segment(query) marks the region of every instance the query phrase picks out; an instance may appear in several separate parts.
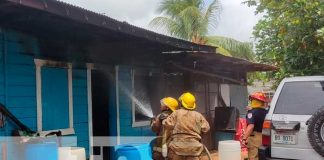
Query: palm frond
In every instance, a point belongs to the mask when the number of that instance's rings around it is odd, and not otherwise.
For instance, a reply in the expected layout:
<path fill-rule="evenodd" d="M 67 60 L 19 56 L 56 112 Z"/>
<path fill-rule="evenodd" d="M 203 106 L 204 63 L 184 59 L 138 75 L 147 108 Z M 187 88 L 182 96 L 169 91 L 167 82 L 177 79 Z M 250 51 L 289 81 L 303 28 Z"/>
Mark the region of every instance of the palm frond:
<path fill-rule="evenodd" d="M 210 45 L 214 45 L 219 46 L 225 49 L 230 52 L 230 54 L 234 57 L 245 59 L 250 61 L 254 61 L 255 59 L 255 55 L 253 51 L 253 47 L 252 43 L 248 42 L 241 42 L 231 38 L 216 36 L 211 36 L 213 37 L 208 37 L 208 42 Z"/>
<path fill-rule="evenodd" d="M 217 47 L 217 53 L 219 53 L 226 56 L 232 57 L 231 53 L 229 53 L 231 52 L 227 50 L 220 46 L 214 46 Z"/>
<path fill-rule="evenodd" d="M 200 10 L 197 7 L 191 6 L 183 10 L 178 16 L 179 22 L 180 20 L 183 24 L 183 28 L 188 32 L 188 38 L 191 39 L 194 34 L 200 33 L 200 24 L 201 19 L 202 19 Z"/>
<path fill-rule="evenodd" d="M 167 19 L 162 19 L 162 17 L 157 17 L 159 18 L 153 20 L 150 24 L 155 23 L 155 25 L 149 25 L 159 29 L 163 28 L 166 31 L 171 35 L 180 38 L 188 40 L 194 40 L 192 39 L 198 40 L 204 42 L 204 37 L 208 34 L 209 28 L 217 25 L 217 15 L 219 8 L 219 4 L 218 0 L 214 0 L 206 9 L 204 0 L 162 0 L 159 7 L 159 12 Z"/>
<path fill-rule="evenodd" d="M 214 0 L 208 7 L 206 11 L 205 10 L 204 19 L 205 23 L 206 23 L 211 26 L 211 27 L 215 29 L 217 27 L 220 13 L 221 11 L 221 6 L 219 1 L 218 0 Z"/>
<path fill-rule="evenodd" d="M 177 15 L 186 8 L 187 8 L 189 4 L 187 3 L 183 0 L 166 0 L 162 1 L 158 9 L 159 12 L 162 13 L 167 16 L 172 17 L 176 16 Z"/>
<path fill-rule="evenodd" d="M 160 31 L 169 33 L 171 36 L 175 36 L 181 38 L 186 39 L 187 35 L 185 31 L 183 29 L 181 23 L 178 22 L 180 21 L 175 21 L 170 18 L 164 17 L 156 17 L 151 21 L 149 25 L 151 28 L 155 28 Z"/>

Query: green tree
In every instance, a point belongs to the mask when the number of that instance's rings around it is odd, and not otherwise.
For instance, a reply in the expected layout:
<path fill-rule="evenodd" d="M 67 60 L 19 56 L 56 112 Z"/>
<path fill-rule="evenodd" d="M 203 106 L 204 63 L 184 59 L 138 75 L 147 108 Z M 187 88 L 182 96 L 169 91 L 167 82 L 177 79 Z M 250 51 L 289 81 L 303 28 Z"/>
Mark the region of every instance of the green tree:
<path fill-rule="evenodd" d="M 324 27 L 320 28 L 322 29 L 317 30 L 317 35 L 316 36 L 318 37 L 319 41 L 318 43 L 324 43 Z"/>
<path fill-rule="evenodd" d="M 240 42 L 230 38 L 225 37 L 213 36 L 207 36 L 209 31 L 216 28 L 218 20 L 218 16 L 221 9 L 219 1 L 217 0 L 212 1 L 209 5 L 205 4 L 204 0 L 163 0 L 159 6 L 158 11 L 163 15 L 153 19 L 150 23 L 150 25 L 152 28 L 164 31 L 170 35 L 179 38 L 191 41 L 196 43 L 212 45 L 218 47 L 218 51 L 217 52 L 228 56 L 232 56 L 249 60 L 254 60 L 254 56 L 252 47 L 251 43 Z"/>
<path fill-rule="evenodd" d="M 211 36 L 207 37 L 207 44 L 214 46 L 218 46 L 219 48 L 218 52 L 224 52 L 221 50 L 225 50 L 224 55 L 226 55 L 226 51 L 232 56 L 237 58 L 246 59 L 244 60 L 254 61 L 255 59 L 255 55 L 253 51 L 253 44 L 249 42 L 241 42 L 231 38 L 218 36 Z"/>
<path fill-rule="evenodd" d="M 207 5 L 205 4 L 204 0 L 163 0 L 160 5 L 158 11 L 163 15 L 155 18 L 150 22 L 150 26 L 165 31 L 172 36 L 191 41 L 197 43 L 201 43 L 205 45 L 206 41 L 205 37 L 210 29 L 214 28 L 217 26 L 219 11 L 220 13 L 220 5 L 218 0 L 214 0 L 211 4 Z"/>
<path fill-rule="evenodd" d="M 250 6 L 256 6 L 257 8 L 256 14 L 262 14 L 263 16 L 254 28 L 254 36 L 257 40 L 256 49 L 256 54 L 259 61 L 280 67 L 280 71 L 271 75 L 278 81 L 285 77 L 294 76 L 312 75 L 323 74 L 324 72 L 324 43 L 323 39 L 324 13 L 324 0 L 287 0 L 283 1 L 273 0 L 249 0 L 244 2 Z"/>
<path fill-rule="evenodd" d="M 208 36 L 207 39 L 207 43 L 208 45 L 217 46 L 217 53 L 219 53 L 225 55 L 243 59 L 250 61 L 255 62 L 255 55 L 253 49 L 253 44 L 250 42 L 241 42 L 231 38 L 218 36 Z M 253 84 L 253 82 L 258 81 L 266 82 L 270 81 L 269 77 L 267 77 L 268 73 L 264 72 L 254 72 L 248 74 L 248 84 Z"/>

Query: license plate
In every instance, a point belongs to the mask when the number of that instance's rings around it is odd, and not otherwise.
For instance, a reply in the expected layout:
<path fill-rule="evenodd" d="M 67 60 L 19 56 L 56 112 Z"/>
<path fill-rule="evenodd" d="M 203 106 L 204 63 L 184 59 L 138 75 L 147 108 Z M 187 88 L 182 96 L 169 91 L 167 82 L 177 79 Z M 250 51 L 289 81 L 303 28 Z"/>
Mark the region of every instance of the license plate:
<path fill-rule="evenodd" d="M 274 143 L 279 144 L 287 144 L 292 145 L 296 144 L 296 135 L 286 134 L 274 134 L 273 141 Z"/>

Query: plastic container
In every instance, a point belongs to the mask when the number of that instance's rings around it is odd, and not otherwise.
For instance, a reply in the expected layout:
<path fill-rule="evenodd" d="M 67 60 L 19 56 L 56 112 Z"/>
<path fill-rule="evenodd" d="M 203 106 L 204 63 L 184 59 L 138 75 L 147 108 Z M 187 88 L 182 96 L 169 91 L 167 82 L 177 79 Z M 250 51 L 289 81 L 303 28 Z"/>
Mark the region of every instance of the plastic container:
<path fill-rule="evenodd" d="M 219 160 L 241 160 L 241 149 L 240 142 L 238 141 L 228 140 L 230 141 L 220 141 L 218 146 L 219 156 Z"/>
<path fill-rule="evenodd" d="M 119 145 L 115 147 L 115 160 L 152 160 L 152 154 L 150 144 L 126 144 L 124 145 Z"/>
<path fill-rule="evenodd" d="M 77 147 L 59 147 L 58 150 L 58 160 L 86 160 L 86 157 L 85 148 Z"/>
<path fill-rule="evenodd" d="M 214 135 L 215 141 L 216 143 L 214 144 L 219 144 L 219 142 L 224 141 L 230 140 L 234 140 L 235 134 L 234 132 L 230 132 L 216 131 Z M 216 146 L 217 151 L 218 150 L 218 146 Z"/>
<path fill-rule="evenodd" d="M 56 143 L 41 143 L 39 144 L 26 144 L 25 149 L 25 160 L 58 160 L 58 147 Z"/>

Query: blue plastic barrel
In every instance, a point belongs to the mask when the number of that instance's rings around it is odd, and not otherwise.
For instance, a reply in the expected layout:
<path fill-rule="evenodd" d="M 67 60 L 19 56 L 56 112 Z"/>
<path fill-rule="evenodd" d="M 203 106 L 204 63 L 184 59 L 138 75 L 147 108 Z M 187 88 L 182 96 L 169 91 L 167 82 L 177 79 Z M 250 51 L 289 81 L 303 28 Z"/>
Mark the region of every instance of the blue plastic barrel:
<path fill-rule="evenodd" d="M 126 144 L 124 145 L 119 145 L 115 147 L 115 160 L 152 160 L 152 154 L 150 144 Z"/>
<path fill-rule="evenodd" d="M 41 143 L 39 144 L 27 144 L 25 147 L 25 160 L 58 160 L 58 147 L 56 143 Z"/>

